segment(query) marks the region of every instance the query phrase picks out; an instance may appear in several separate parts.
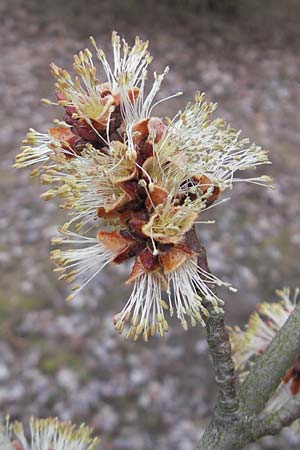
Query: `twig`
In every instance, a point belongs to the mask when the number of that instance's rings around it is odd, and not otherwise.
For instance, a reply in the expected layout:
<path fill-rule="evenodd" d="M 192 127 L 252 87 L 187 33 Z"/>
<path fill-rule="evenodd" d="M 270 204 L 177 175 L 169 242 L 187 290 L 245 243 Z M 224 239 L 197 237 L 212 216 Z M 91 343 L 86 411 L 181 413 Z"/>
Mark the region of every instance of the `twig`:
<path fill-rule="evenodd" d="M 284 325 L 279 331 L 262 356 L 261 355 L 257 362 L 242 385 L 239 392 L 240 407 L 250 416 L 259 414 L 263 409 L 269 399 L 276 389 L 289 368 L 292 366 L 296 355 L 300 354 L 300 305 L 299 303 Z"/>
<path fill-rule="evenodd" d="M 228 334 L 225 327 L 224 318 L 224 313 L 215 313 L 212 303 L 206 300 L 204 305 L 210 314 L 206 321 L 207 340 L 214 367 L 216 382 L 219 388 L 218 398 L 215 413 L 221 422 L 226 422 L 228 418 L 231 422 L 233 420 L 238 408 L 238 402 L 236 398 L 235 381 L 234 364 L 231 355 L 231 348 Z M 200 244 L 194 227 L 189 233 L 187 238 L 189 245 L 198 255 L 198 263 L 200 267 L 209 272 L 205 248 Z"/>
<path fill-rule="evenodd" d="M 293 400 L 279 412 L 271 414 L 264 418 L 257 419 L 257 415 L 261 413 L 272 395 L 291 366 L 295 358 L 300 352 L 300 305 L 297 306 L 287 321 L 277 334 L 267 349 L 257 362 L 244 382 L 241 386 L 237 396 L 235 388 L 235 376 L 234 365 L 231 354 L 231 348 L 224 322 L 224 314 L 215 312 L 210 302 L 206 302 L 205 306 L 211 315 L 206 319 L 207 339 L 214 367 L 216 382 L 219 388 L 217 403 L 210 423 L 198 445 L 196 450 L 240 450 L 247 444 L 254 441 L 263 436 L 270 434 L 277 434 L 283 427 L 291 424 L 300 414 L 300 401 Z M 198 263 L 204 270 L 209 271 L 205 249 L 200 245 L 194 227 L 188 234 L 188 244 L 198 255 Z"/>
<path fill-rule="evenodd" d="M 257 439 L 264 436 L 269 435 L 275 435 L 279 433 L 283 428 L 292 424 L 296 420 L 300 418 L 300 398 L 295 398 L 290 401 L 287 405 L 276 412 L 271 414 L 264 418 L 260 418 L 257 422 L 257 424 L 253 423 L 253 425 L 256 430 L 255 434 Z"/>

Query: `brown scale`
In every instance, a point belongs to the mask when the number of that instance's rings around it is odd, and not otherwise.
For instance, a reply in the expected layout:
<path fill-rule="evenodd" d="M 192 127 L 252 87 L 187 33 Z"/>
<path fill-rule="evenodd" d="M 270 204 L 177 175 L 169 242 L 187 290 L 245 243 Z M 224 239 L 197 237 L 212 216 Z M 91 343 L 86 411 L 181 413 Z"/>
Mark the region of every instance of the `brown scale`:
<path fill-rule="evenodd" d="M 87 120 L 80 118 L 73 118 L 78 112 L 74 106 L 65 106 L 65 110 L 66 114 L 64 119 L 67 124 L 71 126 L 71 130 L 74 135 L 72 142 L 68 139 L 68 144 L 76 153 L 80 154 L 85 147 L 87 143 L 92 143 L 95 148 L 101 149 L 107 145 L 105 141 L 107 130 L 106 125 L 99 123 L 95 120 L 91 120 L 92 126 L 85 121 Z M 115 108 L 110 116 L 109 131 L 109 136 L 110 140 L 116 140 L 123 141 L 117 130 L 120 126 L 122 122 L 122 116 L 121 116 L 119 100 L 115 98 Z M 101 98 L 104 98 L 112 95 L 109 89 L 105 89 L 99 94 Z M 64 95 L 60 92 L 56 92 L 57 101 L 65 101 Z"/>
<path fill-rule="evenodd" d="M 135 178 L 124 181 L 120 184 L 125 196 L 108 211 L 103 208 L 98 208 L 98 216 L 105 219 L 118 219 L 120 223 L 126 226 L 126 230 L 109 232 L 98 232 L 98 238 L 107 249 L 116 251 L 114 262 L 118 264 L 135 257 L 134 264 L 128 282 L 132 281 L 143 273 L 157 273 L 161 275 L 162 280 L 166 282 L 164 274 L 180 266 L 188 256 L 193 253 L 185 240 L 178 243 L 163 244 L 157 241 L 155 243 L 143 232 L 143 228 L 148 222 L 156 206 L 163 204 L 167 201 L 168 195 L 167 190 L 155 185 L 150 189 L 138 183 L 142 178 L 147 185 L 148 179 L 142 170 L 138 168 Z M 136 161 L 141 167 L 153 154 L 153 148 L 150 138 L 156 142 L 161 139 L 166 127 L 162 120 L 157 118 L 142 120 L 133 127 L 133 140 L 137 156 Z M 201 186 L 201 190 L 205 193 L 210 182 L 207 177 L 201 176 L 194 180 Z M 214 201 L 220 192 L 216 187 L 211 198 L 206 203 Z M 120 139 L 123 130 L 114 130 L 113 137 L 117 132 Z M 179 205 L 185 200 L 182 194 L 177 200 Z"/>
<path fill-rule="evenodd" d="M 156 254 L 153 241 L 143 233 L 143 226 L 148 223 L 154 207 L 166 201 L 168 195 L 166 191 L 158 186 L 154 186 L 152 190 L 147 193 L 144 187 L 140 186 L 137 179 L 145 176 L 139 169 L 138 178 L 126 181 L 120 185 L 130 200 L 121 206 L 111 210 L 108 214 L 103 208 L 98 208 L 98 216 L 105 218 L 116 218 L 127 227 L 127 230 L 119 231 L 120 241 L 124 240 L 128 243 L 121 248 L 114 260 L 115 263 L 121 263 L 135 256 L 135 262 L 130 279 L 133 279 L 142 272 L 148 273 L 159 272 L 163 275 L 165 266 L 170 267 L 183 259 L 185 255 L 191 254 L 191 251 L 185 243 L 176 244 L 162 244 L 155 241 L 155 246 L 159 251 L 159 255 Z M 134 141 L 137 154 L 137 159 L 141 164 L 152 155 L 153 151 L 152 146 L 149 141 L 149 120 L 145 120 L 137 124 L 135 128 Z M 104 243 L 111 238 L 112 234 L 103 232 L 100 239 Z M 161 120 L 157 119 L 151 129 L 158 127 L 161 138 Z M 116 239 L 116 234 L 112 235 Z"/>
<path fill-rule="evenodd" d="M 141 263 L 147 271 L 152 271 L 156 269 L 158 265 L 158 260 L 157 256 L 153 255 L 153 245 L 151 239 L 144 235 L 142 228 L 149 220 L 149 216 L 146 210 L 142 210 L 138 211 L 131 211 L 127 220 L 126 223 L 128 230 L 124 231 L 120 231 L 120 235 L 125 238 L 132 240 L 128 247 L 119 254 L 114 260 L 115 263 L 121 263 L 133 257 L 140 256 Z"/>
<path fill-rule="evenodd" d="M 106 128 L 100 127 L 96 122 L 92 120 L 92 127 L 83 119 L 75 119 L 67 113 L 65 117 L 65 122 L 72 127 L 71 129 L 74 134 L 85 141 L 85 143 L 93 143 L 94 147 L 96 143 L 97 148 L 101 148 L 106 146 L 105 140 L 106 136 Z M 109 133 L 110 139 L 115 134 L 117 129 L 121 124 L 122 120 L 119 107 L 112 113 L 110 118 Z M 119 135 L 117 140 L 122 140 Z"/>
<path fill-rule="evenodd" d="M 283 382 L 286 383 L 290 382 L 292 380 L 290 388 L 291 393 L 294 397 L 299 392 L 300 388 L 300 358 L 298 357 L 295 361 L 293 365 L 289 370 L 283 379 Z"/>
<path fill-rule="evenodd" d="M 137 123 L 133 128 L 133 141 L 135 145 L 138 149 L 137 156 L 137 162 L 141 167 L 147 159 L 153 155 L 153 146 L 151 140 L 154 139 L 154 143 L 156 143 L 160 140 L 163 135 L 164 131 L 166 130 L 166 126 L 163 121 L 159 118 L 153 117 L 155 118 L 145 119 Z M 151 136 L 153 132 L 153 137 Z"/>

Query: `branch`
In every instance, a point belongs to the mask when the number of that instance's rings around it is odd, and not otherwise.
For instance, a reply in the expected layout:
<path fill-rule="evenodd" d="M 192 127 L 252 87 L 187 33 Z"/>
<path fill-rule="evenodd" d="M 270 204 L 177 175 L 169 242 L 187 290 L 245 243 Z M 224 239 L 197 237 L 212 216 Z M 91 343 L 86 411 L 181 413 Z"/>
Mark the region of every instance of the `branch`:
<path fill-rule="evenodd" d="M 268 435 L 275 435 L 279 433 L 281 429 L 292 424 L 296 420 L 300 418 L 300 398 L 295 398 L 289 402 L 286 406 L 282 408 L 278 411 L 267 416 L 266 418 L 258 419 L 257 423 L 253 423 L 254 430 L 256 439 Z"/>
<path fill-rule="evenodd" d="M 277 334 L 263 355 L 258 358 L 257 362 L 242 385 L 237 396 L 235 388 L 235 374 L 234 365 L 231 355 L 231 348 L 224 322 L 224 313 L 216 313 L 211 303 L 207 301 L 203 304 L 208 310 L 210 314 L 206 321 L 207 339 L 215 373 L 216 382 L 219 388 L 217 403 L 212 419 L 197 447 L 198 450 L 240 450 L 248 443 L 252 442 L 265 435 L 278 433 L 283 427 L 291 424 L 300 414 L 300 401 L 293 400 L 279 412 L 270 415 L 265 418 L 257 419 L 257 415 L 261 413 L 268 401 L 295 360 L 295 355 L 300 354 L 300 303 L 295 309 L 287 321 Z M 188 234 L 187 239 L 189 247 L 198 254 L 198 263 L 200 267 L 209 272 L 205 249 L 200 245 L 194 227 Z"/>
<path fill-rule="evenodd" d="M 211 302 L 207 301 L 204 304 L 210 314 L 206 321 L 207 340 L 214 367 L 216 382 L 219 388 L 219 391 L 215 413 L 221 422 L 234 421 L 238 406 L 238 402 L 236 398 L 234 364 L 231 355 L 231 347 L 228 334 L 225 327 L 224 320 L 224 313 L 216 313 Z M 195 229 L 194 227 L 188 234 L 188 244 L 198 255 L 198 263 L 200 267 L 209 272 L 205 249 L 199 243 Z"/>
<path fill-rule="evenodd" d="M 224 422 L 229 417 L 230 421 L 238 408 L 238 402 L 236 396 L 234 364 L 231 355 L 231 347 L 228 334 L 225 328 L 224 319 L 224 313 L 220 313 L 216 314 L 212 309 L 210 304 L 205 304 L 205 307 L 209 310 L 210 314 L 206 321 L 207 340 L 214 367 L 216 382 L 219 388 L 219 392 L 215 411 Z"/>
<path fill-rule="evenodd" d="M 241 386 L 238 396 L 239 397 L 241 410 L 251 416 L 259 414 L 263 409 L 267 402 L 278 386 L 288 370 L 292 365 L 295 359 L 295 356 L 299 354 L 300 350 L 300 304 L 298 304 L 295 309 L 281 329 L 278 332 L 263 355 L 258 358 L 257 362 Z"/>

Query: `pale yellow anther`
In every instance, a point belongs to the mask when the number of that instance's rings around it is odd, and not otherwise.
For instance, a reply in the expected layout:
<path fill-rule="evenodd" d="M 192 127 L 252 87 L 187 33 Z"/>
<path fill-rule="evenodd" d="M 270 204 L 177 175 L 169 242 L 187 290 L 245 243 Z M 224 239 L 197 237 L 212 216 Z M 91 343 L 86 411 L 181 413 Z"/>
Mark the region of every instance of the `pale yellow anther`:
<path fill-rule="evenodd" d="M 66 299 L 67 302 L 70 302 L 74 299 L 75 295 L 74 293 L 73 293 L 69 295 Z"/>
<path fill-rule="evenodd" d="M 187 331 L 188 329 L 188 324 L 186 320 L 182 320 L 181 324 L 183 328 Z"/>
<path fill-rule="evenodd" d="M 149 334 L 148 330 L 145 329 L 143 333 L 143 340 L 146 342 L 148 342 Z"/>
<path fill-rule="evenodd" d="M 137 330 L 136 332 L 138 336 L 142 334 L 144 329 L 144 322 L 142 322 L 138 325 Z"/>
<path fill-rule="evenodd" d="M 131 322 L 133 326 L 137 326 L 137 325 L 139 321 L 139 315 L 135 315 L 137 316 L 133 316 L 133 317 L 131 321 Z"/>
<path fill-rule="evenodd" d="M 30 172 L 30 176 L 33 177 L 37 177 L 35 176 L 39 175 L 39 169 L 34 169 Z"/>
<path fill-rule="evenodd" d="M 130 337 L 132 337 L 132 338 L 136 335 L 136 331 L 137 327 L 135 326 L 131 326 L 130 331 Z"/>
<path fill-rule="evenodd" d="M 170 309 L 169 308 L 169 305 L 162 299 L 160 301 L 161 306 L 166 310 Z"/>
<path fill-rule="evenodd" d="M 51 240 L 51 244 L 54 245 L 60 245 L 62 242 L 62 238 L 58 237 L 53 237 Z"/>
<path fill-rule="evenodd" d="M 55 198 L 56 194 L 57 193 L 53 190 L 50 190 L 42 194 L 41 195 L 40 197 L 44 200 L 47 200 L 45 201 Z"/>
<path fill-rule="evenodd" d="M 196 325 L 196 321 L 194 317 L 192 315 L 191 318 L 190 317 L 192 327 L 195 327 Z"/>
<path fill-rule="evenodd" d="M 78 290 L 80 287 L 80 285 L 75 285 L 71 287 L 71 290 L 74 291 Z"/>
<path fill-rule="evenodd" d="M 157 316 L 157 320 L 159 323 L 163 322 L 163 318 L 162 314 L 158 313 Z"/>
<path fill-rule="evenodd" d="M 152 323 L 150 331 L 151 331 L 151 336 L 154 336 L 156 331 L 156 324 L 154 323 Z"/>

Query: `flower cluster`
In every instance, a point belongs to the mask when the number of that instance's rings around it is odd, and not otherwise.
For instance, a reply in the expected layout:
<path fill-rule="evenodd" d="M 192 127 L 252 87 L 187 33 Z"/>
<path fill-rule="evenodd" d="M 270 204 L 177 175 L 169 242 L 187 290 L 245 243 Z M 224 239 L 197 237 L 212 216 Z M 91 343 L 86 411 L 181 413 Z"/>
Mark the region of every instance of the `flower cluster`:
<path fill-rule="evenodd" d="M 67 71 L 52 64 L 57 103 L 44 99 L 44 103 L 60 105 L 65 109 L 65 118 L 44 134 L 30 129 L 21 152 L 17 157 L 15 167 L 22 167 L 37 164 L 32 174 L 40 176 L 40 181 L 52 187 L 41 196 L 46 200 L 57 197 L 62 199 L 61 207 L 69 212 L 69 220 L 59 230 L 61 235 L 53 239 L 53 244 L 59 246 L 51 254 L 61 278 L 73 284 L 70 300 L 109 263 L 119 264 L 134 257 L 133 269 L 126 283 L 133 283 L 133 291 L 124 308 L 113 318 L 117 331 L 135 339 L 142 335 L 145 340 L 157 333 L 163 335 L 168 329 L 166 310 L 172 315 L 174 311 L 185 329 L 199 322 L 203 324 L 208 312 L 203 303 L 203 299 L 212 303 L 217 312 L 223 303 L 211 289 L 212 285 L 226 285 L 198 266 L 196 253 L 190 248 L 187 237 L 199 214 L 213 205 L 222 192 L 239 180 L 269 186 L 270 179 L 264 176 L 240 179 L 235 173 L 269 162 L 265 151 L 245 139 L 221 119 L 211 117 L 217 105 L 205 101 L 204 94 L 196 93 L 194 103 L 190 103 L 172 119 L 152 116 L 152 109 L 163 100 L 154 101 L 168 68 L 161 74 L 154 73 L 153 86 L 147 91 L 145 86 L 151 57 L 148 51 L 148 43 L 137 38 L 132 48 L 114 32 L 112 36 L 113 64 L 109 63 L 103 51 L 91 40 L 104 75 L 101 82 L 90 51 L 86 49 L 74 57 L 75 79 Z"/>
<path fill-rule="evenodd" d="M 241 330 L 238 326 L 229 329 L 229 333 L 235 365 L 240 374 L 242 380 L 246 375 L 251 366 L 255 361 L 257 357 L 263 353 L 294 310 L 298 300 L 299 294 L 299 288 L 295 289 L 294 293 L 292 296 L 289 288 L 285 288 L 277 291 L 280 301 L 275 303 L 262 303 L 257 306 L 257 310 L 251 315 L 245 330 Z M 292 397 L 299 393 L 300 389 L 300 354 L 295 360 L 293 366 L 289 369 L 277 391 L 274 399 L 272 399 L 272 407 L 276 409 Z"/>
<path fill-rule="evenodd" d="M 22 424 L 19 422 L 10 423 L 8 417 L 5 426 L 0 424 L 0 446 L 1 450 L 94 450 L 97 446 L 100 440 L 91 436 L 93 430 L 84 425 L 77 427 L 69 422 L 61 422 L 55 418 L 39 419 L 31 418 L 30 423 L 30 434 L 29 439 L 27 438 Z"/>

